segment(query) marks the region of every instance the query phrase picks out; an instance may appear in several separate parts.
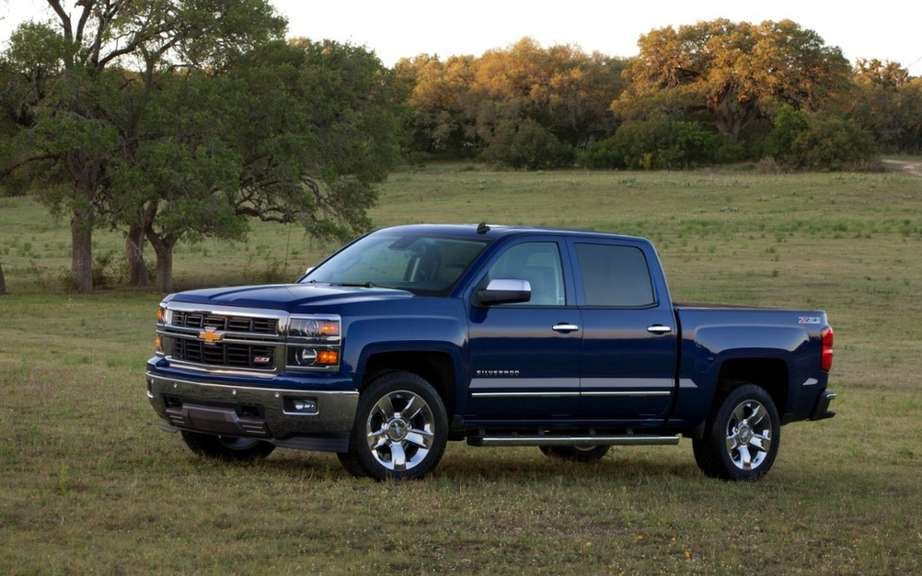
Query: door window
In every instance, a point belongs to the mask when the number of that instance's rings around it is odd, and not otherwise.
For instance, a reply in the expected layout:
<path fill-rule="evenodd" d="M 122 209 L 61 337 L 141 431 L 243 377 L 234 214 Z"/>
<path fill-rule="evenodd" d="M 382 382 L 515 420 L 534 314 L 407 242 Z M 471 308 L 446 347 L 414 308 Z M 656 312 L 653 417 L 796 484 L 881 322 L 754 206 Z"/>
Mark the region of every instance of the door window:
<path fill-rule="evenodd" d="M 649 271 L 643 252 L 637 247 L 600 244 L 577 243 L 575 247 L 577 259 L 581 272 L 584 295 L 584 304 L 588 306 L 627 307 L 638 307 L 649 306 L 655 303 L 654 294 Z"/>
<path fill-rule="evenodd" d="M 487 275 L 487 282 L 492 279 L 516 279 L 527 280 L 531 286 L 531 297 L 529 302 L 509 305 L 531 305 L 562 306 L 566 304 L 563 275 L 559 250 L 556 242 L 525 242 L 508 248 L 493 265 Z"/>

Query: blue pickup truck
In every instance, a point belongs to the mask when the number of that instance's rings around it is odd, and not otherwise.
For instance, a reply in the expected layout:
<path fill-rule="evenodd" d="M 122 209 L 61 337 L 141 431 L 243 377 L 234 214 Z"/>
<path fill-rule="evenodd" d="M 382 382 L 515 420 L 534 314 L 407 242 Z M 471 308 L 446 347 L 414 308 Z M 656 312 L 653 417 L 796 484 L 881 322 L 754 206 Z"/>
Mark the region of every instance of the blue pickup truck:
<path fill-rule="evenodd" d="M 349 472 L 379 479 L 420 478 L 436 467 L 449 440 L 465 440 L 472 446 L 537 446 L 546 456 L 577 461 L 599 460 L 612 445 L 677 444 L 682 436 L 691 439 L 696 462 L 706 475 L 733 480 L 755 480 L 770 470 L 779 447 L 782 424 L 833 417 L 827 383 L 833 355 L 833 334 L 824 311 L 683 305 L 673 303 L 655 248 L 645 239 L 606 233 L 483 225 L 402 225 L 367 234 L 342 248 L 292 284 L 218 288 L 182 292 L 165 297 L 157 310 L 156 353 L 147 363 L 147 395 L 167 431 L 178 431 L 190 449 L 204 456 L 233 460 L 262 458 L 278 447 L 336 452 Z"/>

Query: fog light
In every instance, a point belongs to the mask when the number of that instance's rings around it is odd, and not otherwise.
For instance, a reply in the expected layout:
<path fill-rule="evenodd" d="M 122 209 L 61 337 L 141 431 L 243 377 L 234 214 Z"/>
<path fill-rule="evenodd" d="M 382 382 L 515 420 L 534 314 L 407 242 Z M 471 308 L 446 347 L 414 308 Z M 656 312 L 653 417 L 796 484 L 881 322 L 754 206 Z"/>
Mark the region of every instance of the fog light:
<path fill-rule="evenodd" d="M 319 412 L 316 400 L 307 398 L 290 398 L 286 397 L 284 401 L 284 412 L 292 414 L 316 414 Z"/>
<path fill-rule="evenodd" d="M 317 353 L 315 349 L 309 348 L 305 348 L 300 351 L 298 358 L 299 364 L 307 366 L 314 364 L 317 358 Z"/>

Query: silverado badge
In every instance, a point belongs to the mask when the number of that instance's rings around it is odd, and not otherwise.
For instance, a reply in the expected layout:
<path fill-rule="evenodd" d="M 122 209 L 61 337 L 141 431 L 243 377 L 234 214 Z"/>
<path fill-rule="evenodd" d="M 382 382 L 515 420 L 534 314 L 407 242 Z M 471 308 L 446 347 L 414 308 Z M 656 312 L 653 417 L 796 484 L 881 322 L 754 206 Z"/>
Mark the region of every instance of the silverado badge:
<path fill-rule="evenodd" d="M 208 345 L 214 345 L 220 342 L 223 338 L 223 334 L 216 331 L 215 327 L 206 327 L 205 329 L 199 332 L 198 337 L 203 342 Z"/>

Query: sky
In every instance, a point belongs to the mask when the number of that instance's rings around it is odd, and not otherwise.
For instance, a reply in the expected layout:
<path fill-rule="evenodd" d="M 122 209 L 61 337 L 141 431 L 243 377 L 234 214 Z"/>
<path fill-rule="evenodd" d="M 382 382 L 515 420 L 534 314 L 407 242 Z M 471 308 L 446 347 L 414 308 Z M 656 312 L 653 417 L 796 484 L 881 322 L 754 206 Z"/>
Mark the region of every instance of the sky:
<path fill-rule="evenodd" d="M 289 19 L 289 35 L 316 39 L 327 38 L 364 45 L 374 50 L 387 66 L 401 58 L 425 52 L 441 55 L 478 54 L 487 49 L 508 46 L 527 34 L 543 44 L 573 43 L 588 51 L 598 51 L 622 57 L 636 54 L 636 38 L 652 28 L 690 23 L 719 17 L 757 22 L 767 19 L 778 20 L 788 18 L 817 31 L 829 44 L 839 46 L 850 60 L 874 57 L 898 61 L 915 75 L 922 75 L 922 35 L 918 32 L 922 16 L 922 1 L 878 0 L 874 2 L 821 2 L 805 0 L 720 1 L 708 0 L 649 0 L 637 2 L 574 0 L 468 0 L 445 2 L 434 0 L 273 0 L 273 4 Z M 44 0 L 0 0 L 0 45 L 4 45 L 12 28 L 22 20 L 49 18 Z"/>

